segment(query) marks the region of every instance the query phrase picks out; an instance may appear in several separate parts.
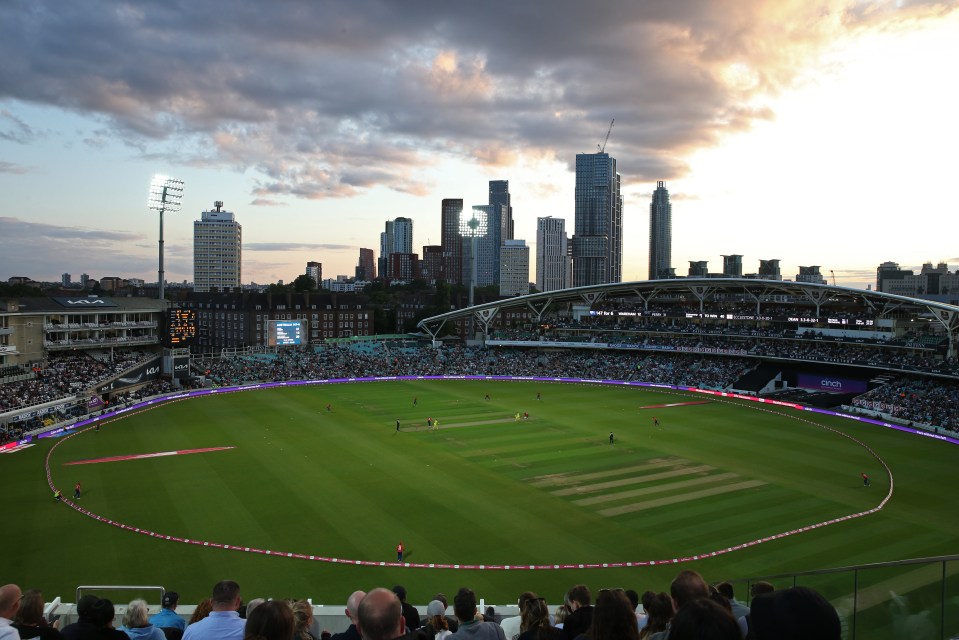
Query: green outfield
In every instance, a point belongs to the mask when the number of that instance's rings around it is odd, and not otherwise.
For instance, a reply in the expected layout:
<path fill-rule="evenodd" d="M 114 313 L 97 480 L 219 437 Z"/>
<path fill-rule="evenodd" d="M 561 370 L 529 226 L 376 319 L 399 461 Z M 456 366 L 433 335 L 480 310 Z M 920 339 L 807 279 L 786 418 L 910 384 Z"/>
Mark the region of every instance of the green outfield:
<path fill-rule="evenodd" d="M 225 394 L 165 404 L 61 441 L 48 460 L 53 481 L 69 499 L 78 480 L 84 488 L 80 506 L 106 518 L 165 535 L 268 550 L 364 561 L 394 561 L 396 543 L 404 541 L 409 563 L 508 565 L 643 562 L 703 554 L 877 507 L 895 482 L 891 501 L 876 513 L 681 565 L 698 570 L 711 580 L 955 553 L 959 517 L 953 496 L 959 475 L 956 446 L 871 425 L 789 409 L 763 410 L 758 406 L 696 394 L 593 385 L 450 380 L 327 385 Z M 519 592 L 531 588 L 557 603 L 572 583 L 658 590 L 666 588 L 680 565 L 558 570 L 450 569 L 349 565 L 242 552 L 161 540 L 101 523 L 51 499 L 44 464 L 53 442 L 43 441 L 30 449 L 1 457 L 4 562 L 0 582 L 14 582 L 69 601 L 80 584 L 158 584 L 179 592 L 184 603 L 205 598 L 213 582 L 227 577 L 240 581 L 246 596 L 302 596 L 339 606 L 353 589 L 405 584 L 413 602 L 424 603 L 438 590 L 450 594 L 466 584 L 490 602 L 513 602 Z M 73 465 L 76 461 L 222 447 L 215 451 Z M 873 478 L 870 489 L 861 484 L 863 470 Z M 427 418 L 440 421 L 438 430 L 427 429 Z"/>

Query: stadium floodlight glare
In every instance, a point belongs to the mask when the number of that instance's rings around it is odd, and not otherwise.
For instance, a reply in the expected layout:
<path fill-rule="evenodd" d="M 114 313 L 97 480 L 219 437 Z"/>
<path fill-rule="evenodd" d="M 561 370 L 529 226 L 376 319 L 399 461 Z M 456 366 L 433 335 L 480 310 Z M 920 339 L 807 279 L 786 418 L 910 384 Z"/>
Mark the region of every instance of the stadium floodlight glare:
<path fill-rule="evenodd" d="M 159 299 L 164 300 L 164 251 L 163 228 L 163 216 L 165 212 L 176 212 L 180 210 L 183 191 L 183 181 L 158 174 L 153 177 L 150 187 L 148 202 L 148 209 L 159 211 L 159 262 L 158 275 Z"/>
<path fill-rule="evenodd" d="M 463 237 L 471 239 L 471 272 L 468 304 L 473 307 L 474 299 L 474 292 L 477 276 L 476 272 L 477 266 L 477 238 L 486 236 L 488 231 L 488 212 L 484 209 L 480 207 L 472 207 L 471 218 L 466 218 L 464 212 L 460 212 L 460 233 Z"/>

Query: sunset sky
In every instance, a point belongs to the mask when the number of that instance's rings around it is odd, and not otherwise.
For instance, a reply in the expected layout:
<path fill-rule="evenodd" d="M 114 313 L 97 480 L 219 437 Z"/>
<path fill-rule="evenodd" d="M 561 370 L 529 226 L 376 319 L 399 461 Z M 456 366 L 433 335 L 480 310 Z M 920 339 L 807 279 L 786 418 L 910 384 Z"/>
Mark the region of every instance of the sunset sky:
<path fill-rule="evenodd" d="M 647 278 L 649 201 L 657 180 L 665 180 L 673 205 L 673 267 L 684 276 L 691 260 L 709 260 L 710 271 L 721 271 L 723 254 L 742 254 L 745 272 L 756 272 L 760 259 L 780 258 L 784 277 L 794 279 L 800 265 L 818 265 L 839 284 L 866 288 L 883 260 L 914 269 L 929 261 L 959 269 L 959 206 L 956 191 L 959 145 L 959 2 L 808 0 L 579 0 L 454 2 L 434 0 L 128 2 L 8 0 L 0 4 L 0 276 L 56 280 L 64 273 L 156 279 L 158 223 L 145 204 L 151 176 L 158 171 L 185 180 L 183 210 L 164 219 L 167 281 L 192 280 L 192 222 L 220 199 L 243 226 L 243 283 L 292 281 L 311 259 L 323 262 L 324 276 L 353 275 L 360 246 L 376 250 L 385 221 L 402 215 L 414 219 L 414 252 L 440 241 L 440 201 L 449 197 L 484 205 L 488 180 L 509 179 L 517 234 L 535 249 L 535 220 L 540 216 L 564 217 L 572 234 L 575 153 L 595 152 L 615 117 L 606 151 L 618 160 L 624 191 L 624 280 Z"/>

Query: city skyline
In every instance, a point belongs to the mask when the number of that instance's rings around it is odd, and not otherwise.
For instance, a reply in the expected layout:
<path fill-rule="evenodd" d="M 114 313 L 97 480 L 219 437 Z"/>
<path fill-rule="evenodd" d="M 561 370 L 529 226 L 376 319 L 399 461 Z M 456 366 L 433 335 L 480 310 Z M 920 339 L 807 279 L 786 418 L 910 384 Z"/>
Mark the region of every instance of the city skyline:
<path fill-rule="evenodd" d="M 75 4 L 11 2 L 0 6 L 0 51 L 4 59 L 0 98 L 0 280 L 17 275 L 58 282 L 62 273 L 156 279 L 158 222 L 145 201 L 154 172 L 184 180 L 182 211 L 165 216 L 166 275 L 169 283 L 193 279 L 192 223 L 216 201 L 224 201 L 244 227 L 243 282 L 291 282 L 309 260 L 323 263 L 326 277 L 354 273 L 360 248 L 376 248 L 385 221 L 405 216 L 414 221 L 413 253 L 441 242 L 441 201 L 462 198 L 465 210 L 489 202 L 489 181 L 508 180 L 514 239 L 524 239 L 535 256 L 537 217 L 554 216 L 574 228 L 574 158 L 604 145 L 623 177 L 623 281 L 646 279 L 648 264 L 648 206 L 658 180 L 668 186 L 672 207 L 672 266 L 684 276 L 690 261 L 708 261 L 710 272 L 720 271 L 723 255 L 742 254 L 744 273 L 757 272 L 760 260 L 779 260 L 783 278 L 794 279 L 801 265 L 820 265 L 842 285 L 873 285 L 878 265 L 889 260 L 916 271 L 923 262 L 959 264 L 953 229 L 957 206 L 950 191 L 959 127 L 952 115 L 959 91 L 950 80 L 959 23 L 958 4 L 834 1 L 788 4 L 747 0 L 731 10 L 704 1 L 661 5 L 610 0 L 602 11 L 563 0 L 548 5 L 492 2 L 454 9 L 421 1 L 402 6 L 367 0 L 341 5 L 303 4 L 283 13 L 252 2 L 154 5 L 91 1 Z"/>

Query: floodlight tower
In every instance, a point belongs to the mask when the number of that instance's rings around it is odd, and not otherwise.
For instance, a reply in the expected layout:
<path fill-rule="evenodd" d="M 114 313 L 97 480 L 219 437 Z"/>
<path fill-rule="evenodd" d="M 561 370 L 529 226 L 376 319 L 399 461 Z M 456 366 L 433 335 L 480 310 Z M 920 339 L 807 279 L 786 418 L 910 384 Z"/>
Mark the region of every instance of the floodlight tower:
<path fill-rule="evenodd" d="M 480 207 L 472 207 L 471 216 L 468 220 L 462 212 L 460 215 L 460 232 L 462 236 L 471 239 L 471 271 L 469 294 L 469 306 L 473 306 L 474 302 L 474 291 L 477 279 L 477 238 L 486 236 L 488 229 L 488 212 Z"/>
<path fill-rule="evenodd" d="M 163 214 L 168 211 L 174 213 L 180 210 L 183 190 L 183 181 L 158 174 L 154 176 L 151 183 L 148 201 L 148 208 L 159 212 L 159 264 L 158 273 L 159 299 L 164 300 L 164 251 L 163 228 Z"/>

